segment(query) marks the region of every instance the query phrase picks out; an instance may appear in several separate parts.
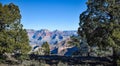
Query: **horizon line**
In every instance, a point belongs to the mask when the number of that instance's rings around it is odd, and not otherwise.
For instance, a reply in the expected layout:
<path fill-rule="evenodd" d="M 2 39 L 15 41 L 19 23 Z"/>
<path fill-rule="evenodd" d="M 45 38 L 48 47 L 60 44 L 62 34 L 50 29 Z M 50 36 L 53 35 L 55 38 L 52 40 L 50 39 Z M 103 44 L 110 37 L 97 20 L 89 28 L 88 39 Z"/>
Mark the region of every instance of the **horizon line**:
<path fill-rule="evenodd" d="M 64 29 L 66 30 L 62 30 L 58 29 L 52 30 L 44 28 L 40 29 L 33 29 L 29 28 L 29 29 L 24 28 L 24 29 L 29 30 L 33 30 L 37 31 L 42 30 L 54 31 L 58 30 L 59 31 L 77 31 L 79 29 L 73 30 L 75 29 L 68 30 Z"/>

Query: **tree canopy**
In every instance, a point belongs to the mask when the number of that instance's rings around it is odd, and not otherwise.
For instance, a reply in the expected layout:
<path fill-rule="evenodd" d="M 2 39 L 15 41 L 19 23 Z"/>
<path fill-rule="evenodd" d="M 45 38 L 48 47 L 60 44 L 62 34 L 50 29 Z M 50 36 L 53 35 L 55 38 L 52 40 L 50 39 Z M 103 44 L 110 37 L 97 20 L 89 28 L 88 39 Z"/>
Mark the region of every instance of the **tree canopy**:
<path fill-rule="evenodd" d="M 112 47 L 113 49 L 113 57 L 114 57 L 113 61 L 115 66 L 116 66 L 116 61 L 117 57 L 116 53 L 117 49 L 120 49 L 120 0 L 88 0 L 87 5 L 88 9 L 87 7 L 87 10 L 82 13 L 79 18 L 80 18 L 79 28 L 78 29 L 78 33 L 82 38 L 82 40 L 87 40 L 85 41 L 89 44 L 87 45 L 93 46 L 97 46 L 101 49 L 105 49 L 105 47 Z"/>
<path fill-rule="evenodd" d="M 70 39 L 72 40 L 68 41 L 68 44 L 71 46 L 75 46 L 80 47 L 80 37 L 78 36 L 70 36 Z"/>
<path fill-rule="evenodd" d="M 80 26 L 78 30 L 78 33 L 81 37 L 86 39 L 88 44 L 91 45 L 96 45 L 100 47 L 111 46 L 111 47 L 120 48 L 120 1 L 118 0 L 88 0 L 87 5 L 88 9 L 81 14 L 80 17 L 80 22 L 79 24 Z"/>
<path fill-rule="evenodd" d="M 44 48 L 44 53 L 45 55 L 49 55 L 50 53 L 50 47 L 48 43 L 49 42 L 44 42 L 42 45 L 43 50 Z"/>
<path fill-rule="evenodd" d="M 24 28 L 23 30 L 23 25 L 19 22 L 21 22 L 21 16 L 20 12 L 19 7 L 13 4 L 14 3 L 6 4 L 4 5 L 0 3 L 0 53 L 6 53 L 4 52 L 9 53 L 23 53 L 23 54 L 28 52 L 29 51 L 30 51 L 29 41 L 26 30 Z"/>

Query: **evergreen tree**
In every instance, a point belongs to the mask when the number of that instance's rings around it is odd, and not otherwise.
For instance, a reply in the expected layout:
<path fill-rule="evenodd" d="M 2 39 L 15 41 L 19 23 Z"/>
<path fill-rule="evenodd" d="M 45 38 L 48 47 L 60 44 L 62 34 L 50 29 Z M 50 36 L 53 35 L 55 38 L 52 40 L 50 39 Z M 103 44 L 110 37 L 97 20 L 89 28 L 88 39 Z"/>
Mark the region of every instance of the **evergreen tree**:
<path fill-rule="evenodd" d="M 44 50 L 45 55 L 49 55 L 50 53 L 50 48 L 48 42 L 44 42 L 42 45 L 42 47 Z"/>
<path fill-rule="evenodd" d="M 0 52 L 1 54 L 6 53 L 23 53 L 23 54 L 28 52 L 30 49 L 29 42 L 26 30 L 24 28 L 23 30 L 23 25 L 19 22 L 21 22 L 20 18 L 21 20 L 21 16 L 20 11 L 18 7 L 19 6 L 17 6 L 12 3 L 4 5 L 3 6 L 0 2 Z"/>
<path fill-rule="evenodd" d="M 101 47 L 108 47 L 106 46 L 113 47 L 114 64 L 115 62 L 116 64 L 116 51 L 119 47 L 120 49 L 120 1 L 118 0 L 88 0 L 87 5 L 88 9 L 81 14 L 80 17 L 80 24 L 79 22 L 80 27 L 78 29 L 78 34 L 83 38 L 81 39 L 86 40 L 87 43 L 91 46 L 96 45 L 100 47 L 101 49 L 105 49 Z"/>
<path fill-rule="evenodd" d="M 80 41 L 80 37 L 78 36 L 71 36 L 70 39 L 72 40 L 68 41 L 68 44 L 71 46 L 75 46 L 80 47 L 80 43 L 79 45 Z"/>

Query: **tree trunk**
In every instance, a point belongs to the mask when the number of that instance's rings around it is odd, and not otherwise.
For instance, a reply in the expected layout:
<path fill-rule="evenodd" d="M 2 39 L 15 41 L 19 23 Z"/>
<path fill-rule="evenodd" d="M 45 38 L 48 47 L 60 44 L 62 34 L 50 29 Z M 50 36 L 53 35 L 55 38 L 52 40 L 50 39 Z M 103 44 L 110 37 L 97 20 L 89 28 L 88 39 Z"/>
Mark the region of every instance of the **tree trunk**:
<path fill-rule="evenodd" d="M 113 48 L 113 66 L 117 66 L 117 57 L 116 52 L 114 46 Z"/>

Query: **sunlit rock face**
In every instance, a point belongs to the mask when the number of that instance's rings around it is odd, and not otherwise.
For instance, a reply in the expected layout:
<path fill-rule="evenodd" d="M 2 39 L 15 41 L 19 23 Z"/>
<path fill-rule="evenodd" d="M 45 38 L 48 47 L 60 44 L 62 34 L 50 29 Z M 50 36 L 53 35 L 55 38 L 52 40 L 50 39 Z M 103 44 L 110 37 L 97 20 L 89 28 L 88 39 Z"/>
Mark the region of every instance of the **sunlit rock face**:
<path fill-rule="evenodd" d="M 27 30 L 30 41 L 30 44 L 36 44 L 40 45 L 44 42 L 48 42 L 50 45 L 54 45 L 60 43 L 62 41 L 68 39 L 66 38 L 70 38 L 70 36 L 77 35 L 77 31 L 61 31 L 57 30 L 53 31 L 50 31 L 46 29 L 37 30 L 33 30 L 29 29 L 30 30 Z"/>

